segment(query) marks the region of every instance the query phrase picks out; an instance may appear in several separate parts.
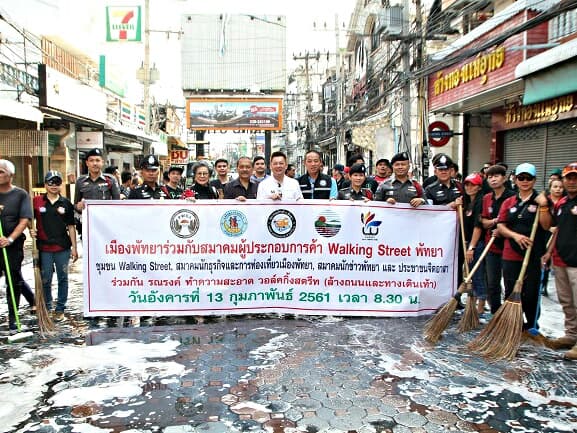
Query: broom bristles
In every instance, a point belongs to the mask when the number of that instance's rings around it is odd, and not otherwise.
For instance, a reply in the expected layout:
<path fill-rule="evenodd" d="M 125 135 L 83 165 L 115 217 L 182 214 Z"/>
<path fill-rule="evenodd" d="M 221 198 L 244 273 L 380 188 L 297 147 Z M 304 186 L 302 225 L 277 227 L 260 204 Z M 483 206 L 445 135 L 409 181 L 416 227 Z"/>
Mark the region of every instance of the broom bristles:
<path fill-rule="evenodd" d="M 468 332 L 478 327 L 480 323 L 479 320 L 479 314 L 477 310 L 476 303 L 476 298 L 473 294 L 471 283 L 468 283 L 467 286 L 469 288 L 467 301 L 464 312 L 459 322 L 458 331 L 462 333 L 464 332 Z"/>
<path fill-rule="evenodd" d="M 431 343 L 437 343 L 442 333 L 447 327 L 458 305 L 458 297 L 464 293 L 466 289 L 466 285 L 464 281 L 459 287 L 455 296 L 442 306 L 432 318 L 428 320 L 424 327 L 424 338 Z"/>
<path fill-rule="evenodd" d="M 486 358 L 493 360 L 505 359 L 510 360 L 514 358 L 518 351 L 521 343 L 522 330 L 523 326 L 523 313 L 521 304 L 520 293 L 514 290 L 489 323 L 474 340 L 470 342 L 467 346 L 470 350 L 475 352 Z"/>
<path fill-rule="evenodd" d="M 55 328 L 54 322 L 52 320 L 46 306 L 41 274 L 39 266 L 38 252 L 37 250 L 33 252 L 34 273 L 35 279 L 35 300 L 37 320 L 40 334 L 44 336 L 45 335 L 54 332 Z"/>

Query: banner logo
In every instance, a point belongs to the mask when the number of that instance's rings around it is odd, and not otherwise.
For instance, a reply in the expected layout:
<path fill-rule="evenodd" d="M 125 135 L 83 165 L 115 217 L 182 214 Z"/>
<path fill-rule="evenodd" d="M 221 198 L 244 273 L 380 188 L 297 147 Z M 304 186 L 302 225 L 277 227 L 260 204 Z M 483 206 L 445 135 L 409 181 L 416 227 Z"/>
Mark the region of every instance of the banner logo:
<path fill-rule="evenodd" d="M 235 210 L 230 210 L 223 214 L 220 221 L 220 227 L 223 233 L 228 236 L 233 237 L 241 236 L 245 233 L 248 226 L 247 218 L 242 212 Z"/>
<path fill-rule="evenodd" d="M 280 209 L 273 212 L 269 217 L 267 223 L 267 228 L 271 235 L 277 238 L 286 238 L 292 235 L 296 228 L 296 219 L 294 215 L 289 211 L 284 209 Z"/>
<path fill-rule="evenodd" d="M 333 237 L 338 234 L 341 228 L 341 222 L 338 214 L 331 210 L 324 210 L 317 218 L 315 222 L 315 229 L 317 233 L 324 237 L 328 238 Z"/>
<path fill-rule="evenodd" d="M 188 210 L 180 210 L 175 213 L 171 218 L 170 223 L 170 227 L 173 234 L 180 238 L 190 238 L 194 236 L 198 231 L 199 227 L 199 219 L 197 215 L 193 212 Z"/>
<path fill-rule="evenodd" d="M 378 227 L 381 225 L 382 221 L 378 221 L 374 219 L 375 217 L 375 213 L 368 212 L 365 214 L 361 214 L 361 221 L 363 225 L 362 230 L 363 235 L 373 238 L 377 236 L 379 231 Z"/>

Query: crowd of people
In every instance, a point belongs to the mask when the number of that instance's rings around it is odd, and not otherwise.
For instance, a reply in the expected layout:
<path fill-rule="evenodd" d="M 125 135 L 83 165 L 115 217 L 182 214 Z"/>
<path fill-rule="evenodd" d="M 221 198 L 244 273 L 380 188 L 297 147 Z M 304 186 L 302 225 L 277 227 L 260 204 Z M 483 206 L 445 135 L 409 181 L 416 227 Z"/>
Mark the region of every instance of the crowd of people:
<path fill-rule="evenodd" d="M 537 173 L 534 164 L 524 163 L 514 168 L 512 180 L 504 163 L 488 164 L 458 181 L 458 167 L 447 154 L 437 154 L 433 159 L 434 175 L 419 183 L 411 176 L 409 155 L 405 152 L 397 153 L 390 159 L 378 159 L 375 176 L 369 176 L 362 155 L 353 155 L 345 165 L 335 164 L 330 175 L 325 173 L 322 156 L 317 150 L 307 151 L 304 160 L 305 172 L 299 177 L 283 152 L 273 152 L 268 162 L 262 157 L 240 157 L 236 162 L 236 178 L 231 180 L 229 162 L 225 159 L 216 160 L 213 167 L 202 161 L 192 166 L 192 185 L 184 187 L 182 166 L 170 166 L 160 179 L 160 163 L 156 155 L 148 155 L 141 161 L 139 177 L 111 166 L 103 171 L 104 161 L 101 149 L 92 149 L 86 156 L 87 174 L 77 178 L 73 203 L 59 193 L 64 179 L 59 172 L 49 171 L 44 178 L 45 194 L 35 197 L 32 204 L 25 190 L 12 185 L 15 167 L 9 160 L 0 160 L 0 198 L 1 220 L 0 246 L 7 254 L 0 267 L 5 276 L 10 272 L 12 289 L 8 290 L 9 330 L 16 331 L 15 313 L 21 293 L 33 307 L 34 295 L 22 277 L 21 270 L 25 229 L 34 217 L 38 228 L 31 232 L 36 239 L 41 259 L 42 280 L 47 308 L 53 308 L 51 289 L 54 268 L 57 274 L 58 291 L 54 309 L 54 319 L 62 320 L 68 294 L 68 262 L 78 258 L 74 213 L 81 214 L 85 207 L 85 200 L 182 199 L 191 201 L 211 199 L 235 199 L 241 201 L 253 199 L 288 200 L 314 199 L 380 201 L 393 205 L 404 202 L 415 208 L 426 204 L 446 206 L 461 211 L 464 238 L 459 253 L 459 280 L 463 279 L 462 264 L 474 265 L 480 258 L 491 237 L 495 237 L 472 282 L 477 311 L 488 321 L 512 292 L 520 272 L 525 253 L 530 246 L 531 253 L 522 292 L 522 303 L 525 329 L 538 329 L 540 295 L 545 292 L 548 267 L 553 266 L 557 294 L 565 316 L 565 335 L 551 342 L 553 347 L 567 350 L 565 358 L 577 361 L 577 163 L 571 163 L 551 174 L 548 191 L 538 192 L 535 188 Z M 530 234 L 535 220 L 539 223 L 535 237 Z"/>

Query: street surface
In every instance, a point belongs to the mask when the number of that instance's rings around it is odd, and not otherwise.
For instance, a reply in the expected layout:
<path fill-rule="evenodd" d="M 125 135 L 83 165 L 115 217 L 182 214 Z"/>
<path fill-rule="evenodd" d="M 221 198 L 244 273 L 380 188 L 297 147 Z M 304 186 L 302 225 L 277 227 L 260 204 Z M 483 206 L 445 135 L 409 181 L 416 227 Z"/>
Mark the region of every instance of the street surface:
<path fill-rule="evenodd" d="M 450 432 L 577 432 L 577 363 L 562 360 L 562 353 L 525 342 L 515 361 L 489 363 L 464 348 L 476 333 L 457 334 L 458 315 L 438 345 L 432 346 L 422 340 L 422 327 L 428 318 L 326 318 L 230 317 L 199 324 L 180 316 L 119 325 L 117 318 L 83 319 L 81 261 L 72 267 L 70 295 L 66 321 L 57 324 L 57 333 L 43 340 L 36 333 L 32 339 L 7 345 L 7 310 L 4 288 L 0 296 L 0 432 L 216 432 L 349 432 L 439 433 Z M 550 280 L 550 297 L 543 298 L 542 333 L 548 336 L 562 336 L 562 315 Z M 25 301 L 21 301 L 23 323 L 34 329 L 35 316 L 29 314 Z M 23 273 L 33 286 L 33 270 L 28 262 Z"/>

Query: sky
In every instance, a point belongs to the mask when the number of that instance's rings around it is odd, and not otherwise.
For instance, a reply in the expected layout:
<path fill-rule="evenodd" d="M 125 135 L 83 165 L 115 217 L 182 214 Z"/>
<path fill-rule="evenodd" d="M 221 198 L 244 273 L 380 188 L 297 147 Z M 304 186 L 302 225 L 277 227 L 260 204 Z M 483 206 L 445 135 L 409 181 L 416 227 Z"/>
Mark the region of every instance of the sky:
<path fill-rule="evenodd" d="M 339 17 L 341 46 L 345 44 L 347 27 L 356 0 L 293 0 L 289 2 L 277 0 L 213 0 L 209 1 L 191 0 L 150 0 L 150 29 L 163 32 L 152 32 L 150 38 L 150 60 L 160 72 L 160 81 L 151 87 L 151 93 L 158 103 L 170 102 L 177 103 L 183 100 L 180 84 L 180 42 L 176 34 L 172 33 L 167 37 L 166 31 L 176 32 L 180 30 L 181 15 L 187 13 L 200 14 L 233 13 L 245 13 L 257 15 L 285 15 L 287 19 L 287 57 L 308 51 L 334 51 L 336 45 L 335 14 Z M 128 97 L 136 103 L 141 96 L 143 87 L 135 80 L 136 71 L 140 66 L 144 57 L 143 44 L 105 42 L 105 6 L 145 5 L 143 1 L 118 0 L 103 1 L 99 0 L 33 0 L 5 1 L 0 3 L 0 11 L 6 12 L 11 19 L 35 34 L 57 35 L 94 59 L 103 54 L 123 72 L 129 83 Z M 320 30 L 315 30 L 314 22 Z"/>

